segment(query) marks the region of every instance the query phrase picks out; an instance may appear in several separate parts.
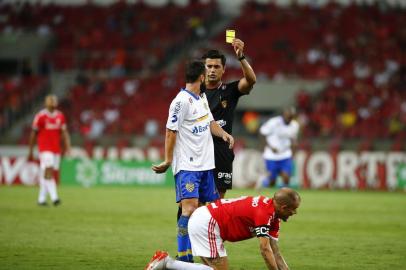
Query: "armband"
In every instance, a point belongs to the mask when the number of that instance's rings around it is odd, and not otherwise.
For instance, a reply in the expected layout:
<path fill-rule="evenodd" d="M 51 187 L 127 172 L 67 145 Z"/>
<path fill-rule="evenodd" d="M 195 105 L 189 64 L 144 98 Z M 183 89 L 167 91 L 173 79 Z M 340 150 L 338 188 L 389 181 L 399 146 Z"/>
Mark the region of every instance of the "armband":
<path fill-rule="evenodd" d="M 269 227 L 264 225 L 265 226 L 261 226 L 255 227 L 255 232 L 257 237 L 265 237 L 269 238 Z"/>

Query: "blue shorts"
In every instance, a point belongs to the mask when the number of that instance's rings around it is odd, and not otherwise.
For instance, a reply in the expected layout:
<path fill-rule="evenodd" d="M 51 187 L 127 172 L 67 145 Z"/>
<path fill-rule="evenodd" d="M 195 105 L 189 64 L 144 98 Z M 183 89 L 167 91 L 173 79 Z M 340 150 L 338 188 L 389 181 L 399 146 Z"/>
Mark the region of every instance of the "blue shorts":
<path fill-rule="evenodd" d="M 201 203 L 209 202 L 214 201 L 220 198 L 219 194 L 215 185 L 213 174 L 213 170 L 203 171 L 187 171 L 181 170 L 175 175 L 176 195 L 176 202 L 179 202 L 184 199 L 194 198 L 198 198 Z"/>
<path fill-rule="evenodd" d="M 280 160 L 274 161 L 276 160 L 265 160 L 266 164 L 266 168 L 267 170 L 270 174 L 270 178 L 271 180 L 275 180 L 281 172 L 285 173 L 289 176 L 291 176 L 293 171 L 293 162 L 292 158 L 288 158 L 286 159 Z"/>

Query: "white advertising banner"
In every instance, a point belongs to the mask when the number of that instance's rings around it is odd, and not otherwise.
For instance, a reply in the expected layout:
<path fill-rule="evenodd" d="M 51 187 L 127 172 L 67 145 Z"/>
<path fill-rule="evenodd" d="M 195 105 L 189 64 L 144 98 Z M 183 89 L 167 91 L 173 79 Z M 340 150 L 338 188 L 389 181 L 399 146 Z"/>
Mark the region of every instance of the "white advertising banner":
<path fill-rule="evenodd" d="M 295 156 L 295 165 L 294 174 L 291 180 L 291 185 L 303 188 L 324 189 L 328 188 L 335 189 L 369 189 L 392 190 L 406 187 L 406 153 L 402 152 L 370 152 L 342 151 L 334 154 L 326 151 L 318 151 L 314 152 L 298 151 Z M 233 166 L 233 182 L 235 187 L 243 187 L 245 188 L 259 186 L 261 181 L 266 175 L 264 160 L 260 151 L 248 149 L 237 152 Z"/>
<path fill-rule="evenodd" d="M 368 189 L 393 190 L 406 187 L 406 152 L 369 152 L 343 151 L 336 153 L 332 153 L 325 151 L 308 152 L 304 151 L 298 151 L 295 156 L 295 171 L 290 183 L 296 187 L 318 189 Z M 38 181 L 39 171 L 38 161 L 29 161 L 25 158 L 29 148 L 25 147 L 0 146 L 0 185 L 35 185 Z M 248 188 L 257 186 L 266 175 L 264 163 L 261 152 L 253 149 L 242 149 L 236 153 L 233 168 L 233 185 L 237 188 Z M 119 149 L 114 147 L 108 148 L 96 147 L 90 154 L 80 147 L 72 149 L 71 158 L 84 158 L 131 161 L 149 161 L 156 162 L 162 158 L 163 151 L 153 147 L 145 149 L 135 148 L 125 148 Z"/>

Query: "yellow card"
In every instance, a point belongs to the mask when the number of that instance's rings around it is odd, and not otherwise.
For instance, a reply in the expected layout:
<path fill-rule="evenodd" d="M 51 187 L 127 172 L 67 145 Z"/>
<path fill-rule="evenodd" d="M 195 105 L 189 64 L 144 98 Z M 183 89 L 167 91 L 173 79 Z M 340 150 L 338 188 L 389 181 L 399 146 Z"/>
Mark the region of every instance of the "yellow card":
<path fill-rule="evenodd" d="M 235 38 L 235 30 L 226 30 L 226 43 L 232 43 Z"/>

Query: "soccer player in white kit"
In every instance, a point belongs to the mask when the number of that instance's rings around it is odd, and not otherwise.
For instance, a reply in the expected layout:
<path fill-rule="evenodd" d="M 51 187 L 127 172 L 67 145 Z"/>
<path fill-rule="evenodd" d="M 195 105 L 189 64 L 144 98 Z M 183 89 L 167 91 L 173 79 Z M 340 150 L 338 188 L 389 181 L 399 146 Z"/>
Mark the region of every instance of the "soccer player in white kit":
<path fill-rule="evenodd" d="M 215 166 L 214 157 L 214 148 L 212 134 L 221 138 L 229 143 L 230 149 L 234 143 L 233 137 L 223 130 L 214 120 L 209 108 L 207 99 L 205 94 L 201 92 L 200 87 L 205 79 L 205 67 L 203 63 L 199 61 L 193 61 L 186 66 L 186 87 L 181 90 L 172 102 L 170 106 L 168 119 L 166 127 L 165 152 L 165 159 L 161 164 L 152 166 L 152 169 L 157 173 L 164 173 L 172 164 L 172 169 L 175 176 L 176 192 L 176 202 L 180 202 L 182 209 L 182 214 L 178 222 L 178 259 L 182 261 L 189 262 L 193 261 L 190 242 L 187 229 L 189 218 L 200 203 L 210 202 L 220 198 L 214 182 L 213 170 Z"/>
<path fill-rule="evenodd" d="M 262 179 L 262 186 L 267 186 L 274 185 L 279 174 L 282 178 L 284 186 L 288 186 L 293 170 L 293 156 L 299 131 L 299 124 L 294 118 L 296 113 L 294 107 L 285 108 L 282 115 L 271 118 L 260 127 L 260 134 L 266 137 L 266 145 L 263 154 L 266 163 L 267 175 L 265 179 Z"/>
<path fill-rule="evenodd" d="M 60 141 L 62 136 L 64 142 L 66 154 L 70 152 L 70 137 L 66 126 L 66 122 L 63 113 L 56 109 L 58 104 L 57 96 L 53 95 L 48 95 L 45 99 L 45 108 L 36 114 L 32 126 L 32 130 L 29 141 L 29 150 L 28 159 L 33 160 L 33 147 L 37 138 L 40 164 L 40 171 L 38 205 L 43 206 L 47 206 L 46 199 L 48 193 L 55 207 L 61 203 L 57 193 L 57 189 L 55 180 L 55 176 L 59 169 L 61 149 Z"/>

